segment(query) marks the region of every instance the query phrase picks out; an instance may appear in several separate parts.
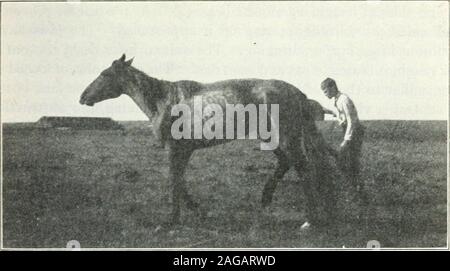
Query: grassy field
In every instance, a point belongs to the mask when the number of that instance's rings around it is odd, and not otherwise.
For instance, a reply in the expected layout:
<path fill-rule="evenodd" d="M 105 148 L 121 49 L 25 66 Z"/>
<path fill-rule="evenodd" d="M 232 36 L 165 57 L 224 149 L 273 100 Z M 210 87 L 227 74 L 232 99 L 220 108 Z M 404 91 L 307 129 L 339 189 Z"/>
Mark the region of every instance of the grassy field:
<path fill-rule="evenodd" d="M 366 247 L 367 240 L 378 240 L 383 247 L 446 247 L 447 144 L 446 122 L 432 121 L 366 121 L 367 130 L 362 161 L 362 177 L 366 185 L 370 200 L 366 210 L 369 216 L 368 225 L 354 228 L 355 207 L 350 200 L 344 181 L 339 187 L 339 208 L 342 212 L 338 235 L 315 231 L 305 232 L 298 230 L 304 221 L 304 200 L 299 179 L 293 170 L 287 174 L 275 193 L 272 206 L 265 212 L 260 211 L 260 198 L 264 183 L 275 170 L 275 156 L 271 153 L 254 149 L 260 144 L 255 141 L 239 141 L 196 152 L 190 162 L 186 174 L 189 190 L 207 211 L 206 218 L 200 219 L 184 207 L 181 226 L 170 229 L 160 228 L 170 213 L 170 186 L 168 180 L 167 151 L 157 147 L 146 122 L 125 122 L 126 131 L 34 129 L 29 125 L 7 124 L 3 125 L 3 246 L 13 248 L 64 248 L 69 240 L 78 240 L 82 247 L 128 247 L 132 248 L 151 247 L 284 247 Z M 318 124 L 328 141 L 337 147 L 341 130 L 331 122 L 323 122 Z"/>

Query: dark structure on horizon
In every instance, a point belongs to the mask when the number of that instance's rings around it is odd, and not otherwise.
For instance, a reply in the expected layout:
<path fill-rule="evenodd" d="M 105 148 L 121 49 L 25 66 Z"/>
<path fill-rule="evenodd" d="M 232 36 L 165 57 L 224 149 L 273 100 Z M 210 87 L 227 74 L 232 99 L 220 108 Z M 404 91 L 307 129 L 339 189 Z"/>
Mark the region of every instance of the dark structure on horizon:
<path fill-rule="evenodd" d="M 37 126 L 45 128 L 71 128 L 76 129 L 99 130 L 120 130 L 124 129 L 123 126 L 118 123 L 110 118 L 92 117 L 76 117 L 54 116 L 42 116 L 37 122 Z"/>

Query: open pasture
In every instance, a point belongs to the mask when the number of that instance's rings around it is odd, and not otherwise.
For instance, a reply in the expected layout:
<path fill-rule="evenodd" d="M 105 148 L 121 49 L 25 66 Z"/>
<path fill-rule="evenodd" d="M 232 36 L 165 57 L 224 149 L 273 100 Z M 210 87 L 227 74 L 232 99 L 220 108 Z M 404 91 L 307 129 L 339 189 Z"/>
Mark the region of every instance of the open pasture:
<path fill-rule="evenodd" d="M 348 185 L 344 182 L 339 187 L 339 208 L 342 212 L 338 235 L 327 232 L 301 232 L 300 227 L 304 220 L 304 197 L 295 170 L 290 170 L 276 190 L 272 205 L 264 213 L 260 209 L 261 193 L 265 182 L 273 173 L 276 161 L 272 152 L 256 150 L 260 142 L 248 140 L 240 140 L 195 152 L 187 168 L 186 177 L 189 191 L 206 211 L 206 218 L 200 219 L 185 208 L 182 214 L 182 225 L 169 230 L 161 228 L 170 213 L 170 185 L 168 179 L 167 151 L 157 146 L 147 122 L 121 122 L 126 131 L 58 129 L 33 128 L 32 124 L 3 124 L 3 245 L 7 248 L 64 248 L 69 240 L 78 240 L 82 247 L 150 248 L 171 247 L 258 247 L 262 248 L 347 247 L 365 247 L 368 240 L 377 240 L 385 247 L 446 247 L 447 195 L 447 124 L 443 121 L 364 121 L 367 128 L 362 160 L 362 174 L 370 200 L 366 208 L 369 224 L 363 227 L 354 227 L 355 206 L 347 192 Z M 325 121 L 318 124 L 326 139 L 336 147 L 339 143 L 341 131 L 334 122 Z"/>

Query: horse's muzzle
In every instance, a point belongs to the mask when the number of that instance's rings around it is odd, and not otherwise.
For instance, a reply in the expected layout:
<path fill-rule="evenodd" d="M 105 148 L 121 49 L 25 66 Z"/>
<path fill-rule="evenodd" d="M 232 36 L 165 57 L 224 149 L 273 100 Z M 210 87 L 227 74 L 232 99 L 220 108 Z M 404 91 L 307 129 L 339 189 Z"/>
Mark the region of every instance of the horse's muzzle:
<path fill-rule="evenodd" d="M 93 106 L 95 104 L 92 102 L 88 102 L 83 99 L 79 99 L 81 100 L 79 101 L 81 105 Z"/>
<path fill-rule="evenodd" d="M 86 94 L 85 96 L 84 92 L 80 98 L 79 102 L 81 105 L 85 105 L 92 106 L 96 103 L 87 100 L 86 98 Z"/>

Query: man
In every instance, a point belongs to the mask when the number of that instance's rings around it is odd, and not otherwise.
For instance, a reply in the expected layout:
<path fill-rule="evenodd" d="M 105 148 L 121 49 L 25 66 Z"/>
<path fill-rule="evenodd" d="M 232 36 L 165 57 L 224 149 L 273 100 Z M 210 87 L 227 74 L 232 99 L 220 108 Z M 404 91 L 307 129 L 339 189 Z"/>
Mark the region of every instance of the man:
<path fill-rule="evenodd" d="M 324 113 L 335 115 L 343 129 L 344 137 L 339 149 L 338 158 L 338 164 L 358 193 L 361 189 L 359 180 L 360 166 L 360 158 L 365 128 L 360 123 L 356 108 L 352 100 L 345 94 L 339 91 L 335 81 L 330 78 L 326 78 L 321 84 L 321 88 L 326 96 L 331 99 L 334 99 L 334 104 L 337 110 L 337 115 L 332 110 L 324 109 Z"/>

